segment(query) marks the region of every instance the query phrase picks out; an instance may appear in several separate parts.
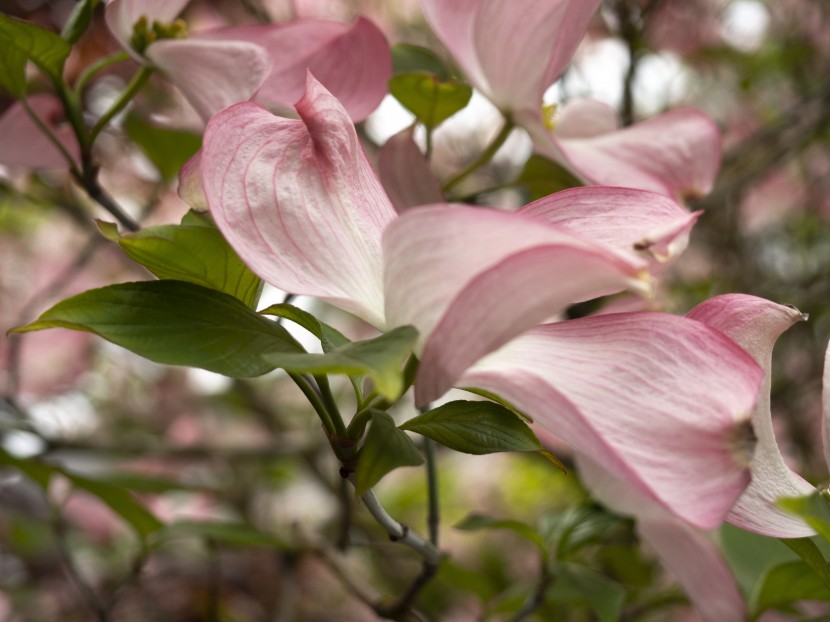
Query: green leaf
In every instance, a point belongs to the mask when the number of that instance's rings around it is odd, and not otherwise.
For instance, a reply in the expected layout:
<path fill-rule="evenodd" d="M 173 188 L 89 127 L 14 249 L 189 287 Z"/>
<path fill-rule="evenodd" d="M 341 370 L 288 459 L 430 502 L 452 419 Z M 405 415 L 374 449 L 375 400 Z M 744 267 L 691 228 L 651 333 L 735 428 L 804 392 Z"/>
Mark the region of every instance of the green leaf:
<path fill-rule="evenodd" d="M 241 523 L 210 521 L 179 521 L 166 527 L 158 534 L 159 540 L 180 537 L 195 537 L 208 539 L 224 545 L 286 549 L 285 543 L 277 537 L 263 532 L 251 526 Z"/>
<path fill-rule="evenodd" d="M 255 308 L 263 287 L 262 281 L 246 266 L 226 241 L 219 230 L 209 222 L 202 224 L 165 225 L 143 229 L 137 232 L 119 235 L 116 225 L 99 221 L 99 228 L 106 238 L 117 243 L 132 260 L 143 266 L 160 279 L 185 281 L 227 293 L 237 298 L 251 308 Z M 192 217 L 187 222 L 194 222 Z"/>
<path fill-rule="evenodd" d="M 611 533 L 619 528 L 622 523 L 621 519 L 604 511 L 593 504 L 583 504 L 570 507 L 563 511 L 547 514 L 543 517 L 540 531 L 546 535 L 546 541 L 555 550 L 555 559 L 560 560 L 572 557 L 583 548 L 589 545 L 604 541 Z"/>
<path fill-rule="evenodd" d="M 372 415 L 372 421 L 363 446 L 360 452 L 356 472 L 356 496 L 362 496 L 388 473 L 399 467 L 410 466 L 418 466 L 424 462 L 423 456 L 408 436 L 396 426 L 392 418 L 388 413 L 380 411 L 374 411 Z"/>
<path fill-rule="evenodd" d="M 92 479 L 82 476 L 63 468 L 47 464 L 36 458 L 22 459 L 11 455 L 0 447 L 0 465 L 13 466 L 46 490 L 55 473 L 67 478 L 75 487 L 83 490 L 99 499 L 133 528 L 140 537 L 144 538 L 161 528 L 163 524 L 125 489 L 107 482 Z"/>
<path fill-rule="evenodd" d="M 27 60 L 31 60 L 57 84 L 62 82 L 63 65 L 71 50 L 70 44 L 58 35 L 42 27 L 0 14 L 0 85 L 16 97 L 21 98 L 25 93 L 25 66 Z"/>
<path fill-rule="evenodd" d="M 61 302 L 45 312 L 33 323 L 11 330 L 18 333 L 57 327 L 94 333 L 157 363 L 198 367 L 233 377 L 250 377 L 263 374 L 276 368 L 264 357 L 275 352 L 296 352 L 302 349 L 282 326 L 261 316 L 230 295 L 187 282 L 162 280 L 119 284 L 85 292 Z"/>
<path fill-rule="evenodd" d="M 74 44 L 83 34 L 87 29 L 93 17 L 95 9 L 100 0 L 78 0 L 62 30 L 61 35 L 69 44 Z"/>
<path fill-rule="evenodd" d="M 585 566 L 568 562 L 564 562 L 556 565 L 555 579 L 548 593 L 548 598 L 554 602 L 587 605 L 594 611 L 601 622 L 615 622 L 620 619 L 626 596 L 626 591 L 620 584 Z"/>
<path fill-rule="evenodd" d="M 524 168 L 517 179 L 515 185 L 526 186 L 528 193 L 528 203 L 559 191 L 570 188 L 584 185 L 581 181 L 557 163 L 542 156 L 534 154 L 527 161 Z"/>
<path fill-rule="evenodd" d="M 394 73 L 399 74 L 417 72 L 428 72 L 434 75 L 440 80 L 445 81 L 451 78 L 450 72 L 443 60 L 434 52 L 427 48 L 411 44 L 401 43 L 392 47 L 392 54 Z"/>
<path fill-rule="evenodd" d="M 201 147 L 201 135 L 192 132 L 164 127 L 149 122 L 134 114 L 129 114 L 126 119 L 123 126 L 126 133 L 130 140 L 137 145 L 159 172 L 163 180 L 171 180 L 177 176 L 182 165 L 190 159 Z"/>
<path fill-rule="evenodd" d="M 444 558 L 441 563 L 438 573 L 435 578 L 437 583 L 442 581 L 456 590 L 462 590 L 473 594 L 483 603 L 487 603 L 495 594 L 496 588 L 487 574 L 466 568 L 458 564 L 453 563 L 450 559 Z"/>
<path fill-rule="evenodd" d="M 777 503 L 782 509 L 802 517 L 821 537 L 830 542 L 830 501 L 823 496 L 821 492 L 817 492 L 808 496 L 779 499 Z"/>
<path fill-rule="evenodd" d="M 143 538 L 144 538 L 165 526 L 155 516 L 133 497 L 131 493 L 122 488 L 105 482 L 93 480 L 61 469 L 61 473 L 70 480 L 75 487 L 82 489 L 98 498 L 123 519 Z"/>
<path fill-rule="evenodd" d="M 17 469 L 43 489 L 47 489 L 51 480 L 54 470 L 51 466 L 47 465 L 36 459 L 26 458 L 19 458 L 9 453 L 0 446 L 0 466 L 10 466 Z"/>
<path fill-rule="evenodd" d="M 798 555 L 816 574 L 822 581 L 827 588 L 830 589 L 830 568 L 822 553 L 816 544 L 810 538 L 786 539 L 781 538 L 781 541 Z"/>
<path fill-rule="evenodd" d="M 786 608 L 795 602 L 803 600 L 830 601 L 830 590 L 810 566 L 802 560 L 780 564 L 772 568 L 767 572 L 753 596 L 752 601 L 753 620 L 766 610 Z"/>
<path fill-rule="evenodd" d="M 405 422 L 400 428 L 421 434 L 457 451 L 477 455 L 508 451 L 541 451 L 542 447 L 532 430 L 511 411 L 499 404 L 483 401 L 467 401 L 459 400 L 445 404 Z"/>
<path fill-rule="evenodd" d="M 299 325 L 307 330 L 320 340 L 323 352 L 330 352 L 339 347 L 347 344 L 351 341 L 336 329 L 322 322 L 310 313 L 287 303 L 273 304 L 260 312 L 262 314 L 285 318 Z"/>
<path fill-rule="evenodd" d="M 512 412 L 518 417 L 528 423 L 533 423 L 533 418 L 518 409 L 512 404 L 497 394 L 486 390 L 474 387 L 461 387 L 462 390 L 485 398 L 491 401 L 501 405 Z"/>
<path fill-rule="evenodd" d="M 413 72 L 397 75 L 390 79 L 389 86 L 390 93 L 405 107 L 409 110 L 428 128 L 434 128 L 451 116 L 466 107 L 472 95 L 472 90 L 470 86 L 458 81 L 441 81 L 431 74 L 426 72 Z"/>
<path fill-rule="evenodd" d="M 505 530 L 510 531 L 533 543 L 540 551 L 545 558 L 547 558 L 548 548 L 544 538 L 534 529 L 528 525 L 519 521 L 508 519 L 497 519 L 480 514 L 472 513 L 465 517 L 461 521 L 454 525 L 455 529 L 466 531 L 493 530 Z"/>
<path fill-rule="evenodd" d="M 295 373 L 324 374 L 367 375 L 372 378 L 379 393 L 388 399 L 393 400 L 397 399 L 405 388 L 402 367 L 411 352 L 417 337 L 416 328 L 404 325 L 370 340 L 346 343 L 323 354 L 297 353 L 288 351 L 267 353 L 262 357 L 274 367 L 278 367 Z"/>

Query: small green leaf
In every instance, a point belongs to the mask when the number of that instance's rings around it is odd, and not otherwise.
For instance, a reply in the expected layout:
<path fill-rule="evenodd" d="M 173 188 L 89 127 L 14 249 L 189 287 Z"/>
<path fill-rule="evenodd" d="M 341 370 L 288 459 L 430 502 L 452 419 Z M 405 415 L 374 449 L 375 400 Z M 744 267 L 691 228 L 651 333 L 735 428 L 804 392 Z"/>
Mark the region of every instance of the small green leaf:
<path fill-rule="evenodd" d="M 25 65 L 27 60 L 31 60 L 56 83 L 62 83 L 63 65 L 71 50 L 70 44 L 58 35 L 42 27 L 0 14 L 0 85 L 16 97 L 21 98 L 25 93 Z"/>
<path fill-rule="evenodd" d="M 251 526 L 241 523 L 210 521 L 179 521 L 165 527 L 163 531 L 158 534 L 159 540 L 181 537 L 191 537 L 206 538 L 221 544 L 231 546 L 259 547 L 279 549 L 286 549 L 285 543 L 277 537 L 263 532 Z"/>
<path fill-rule="evenodd" d="M 219 230 L 208 221 L 197 224 L 168 225 L 146 228 L 134 233 L 119 235 L 115 225 L 99 221 L 99 228 L 106 238 L 117 243 L 132 260 L 143 266 L 160 279 L 187 281 L 229 294 L 237 298 L 251 308 L 255 308 L 263 287 L 262 281 L 246 266 L 226 241 Z M 193 223 L 195 219 L 191 218 L 187 221 Z"/>
<path fill-rule="evenodd" d="M 824 539 L 830 542 L 830 501 L 819 492 L 810 495 L 801 497 L 785 498 L 780 499 L 776 502 L 781 508 L 801 517 Z"/>
<path fill-rule="evenodd" d="M 428 128 L 434 128 L 451 116 L 466 107 L 472 95 L 472 90 L 470 86 L 458 81 L 440 81 L 432 74 L 425 72 L 413 72 L 397 75 L 390 79 L 389 86 L 390 93 L 404 106 L 409 110 Z"/>
<path fill-rule="evenodd" d="M 276 368 L 264 357 L 273 352 L 298 352 L 303 350 L 283 327 L 261 316 L 230 295 L 187 282 L 162 280 L 119 284 L 88 291 L 63 301 L 46 311 L 34 323 L 11 330 L 18 333 L 57 327 L 90 332 L 158 363 L 198 367 L 233 377 L 250 377 L 263 374 Z"/>
<path fill-rule="evenodd" d="M 404 388 L 403 373 L 402 366 L 411 352 L 417 337 L 416 328 L 404 325 L 373 339 L 348 343 L 337 347 L 324 354 L 298 353 L 287 351 L 266 353 L 263 359 L 274 366 L 296 373 L 323 374 L 368 375 L 372 378 L 379 393 L 391 401 L 399 397 Z"/>
<path fill-rule="evenodd" d="M 69 44 L 74 44 L 83 34 L 87 29 L 93 17 L 95 9 L 100 0 L 78 0 L 62 30 L 61 35 Z"/>
<path fill-rule="evenodd" d="M 548 598 L 553 602 L 588 605 L 594 611 L 601 622 L 615 622 L 620 619 L 626 596 L 626 591 L 620 584 L 585 566 L 567 562 L 556 565 L 556 574 L 554 582 L 548 592 Z"/>
<path fill-rule="evenodd" d="M 381 411 L 374 411 L 372 415 L 372 421 L 363 446 L 360 452 L 356 472 L 356 496 L 362 496 L 388 473 L 399 467 L 410 466 L 418 466 L 424 462 L 422 455 L 407 434 L 398 428 L 389 414 Z"/>
<path fill-rule="evenodd" d="M 421 434 L 457 451 L 477 455 L 508 451 L 540 451 L 542 447 L 532 430 L 512 412 L 499 404 L 483 401 L 465 401 L 459 400 L 445 404 L 405 422 L 400 428 Z"/>
<path fill-rule="evenodd" d="M 581 181 L 557 163 L 542 156 L 533 154 L 527 161 L 515 184 L 526 187 L 528 192 L 528 202 L 533 201 L 565 189 L 584 185 Z"/>
<path fill-rule="evenodd" d="M 435 75 L 440 80 L 445 81 L 451 78 L 450 72 L 443 60 L 430 49 L 412 44 L 401 43 L 392 47 L 392 56 L 395 75 L 406 73 L 419 72 L 428 72 Z"/>
<path fill-rule="evenodd" d="M 786 539 L 781 538 L 781 541 L 798 555 L 816 574 L 822 581 L 829 590 L 830 588 L 830 567 L 816 544 L 810 538 Z"/>
<path fill-rule="evenodd" d="M 148 510 L 131 495 L 127 490 L 105 482 L 93 480 L 64 470 L 59 471 L 70 480 L 74 486 L 91 494 L 98 498 L 123 519 L 143 538 L 162 528 L 163 524 Z"/>
<path fill-rule="evenodd" d="M 455 525 L 453 528 L 464 531 L 477 531 L 485 529 L 490 530 L 505 530 L 510 531 L 533 543 L 539 549 L 543 556 L 547 557 L 548 548 L 544 538 L 536 530 L 522 522 L 510 519 L 497 519 L 479 514 L 474 513 L 468 515 Z"/>
<path fill-rule="evenodd" d="M 351 342 L 336 329 L 322 322 L 310 313 L 287 303 L 273 304 L 260 312 L 262 314 L 285 318 L 303 327 L 319 339 L 324 352 L 330 352 Z"/>
<path fill-rule="evenodd" d="M 786 608 L 795 602 L 803 600 L 830 601 L 830 591 L 823 581 L 807 563 L 799 560 L 778 565 L 769 570 L 760 583 L 752 599 L 753 605 L 753 619 L 756 619 L 764 610 Z"/>
<path fill-rule="evenodd" d="M 183 130 L 168 128 L 151 123 L 134 114 L 129 114 L 126 119 L 123 127 L 130 140 L 137 145 L 159 172 L 163 180 L 171 180 L 177 176 L 182 165 L 190 159 L 201 147 L 201 138 L 199 134 Z"/>

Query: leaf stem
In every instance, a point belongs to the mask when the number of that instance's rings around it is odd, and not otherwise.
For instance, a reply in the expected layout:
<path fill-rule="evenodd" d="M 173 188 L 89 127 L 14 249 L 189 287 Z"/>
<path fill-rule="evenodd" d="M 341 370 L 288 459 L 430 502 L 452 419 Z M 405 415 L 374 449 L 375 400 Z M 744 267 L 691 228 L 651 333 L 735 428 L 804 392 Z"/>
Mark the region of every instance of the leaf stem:
<path fill-rule="evenodd" d="M 335 429 L 336 433 L 340 436 L 344 438 L 348 436 L 347 429 L 331 390 L 327 375 L 321 374 L 314 377 L 320 390 L 320 395 L 323 403 L 329 413 Z"/>
<path fill-rule="evenodd" d="M 333 421 L 320 396 L 309 381 L 306 376 L 296 373 L 288 372 L 289 376 L 301 390 L 317 413 L 321 420 L 328 437 L 331 438 L 335 436 L 337 432 Z"/>
<path fill-rule="evenodd" d="M 447 192 L 459 184 L 471 174 L 489 162 L 503 145 L 509 136 L 513 129 L 514 125 L 511 119 L 505 117 L 505 121 L 501 129 L 494 139 L 484 150 L 479 157 L 457 174 L 445 182 L 442 186 L 443 191 Z"/>
<path fill-rule="evenodd" d="M 75 92 L 79 95 L 91 78 L 104 69 L 112 65 L 130 60 L 130 56 L 125 52 L 120 52 L 113 55 L 103 58 L 86 68 L 77 79 L 74 88 Z"/>
<path fill-rule="evenodd" d="M 119 97 L 114 103 L 98 120 L 90 132 L 88 144 L 92 145 L 100 133 L 118 113 L 122 111 L 148 80 L 154 69 L 144 65 L 136 74 Z"/>

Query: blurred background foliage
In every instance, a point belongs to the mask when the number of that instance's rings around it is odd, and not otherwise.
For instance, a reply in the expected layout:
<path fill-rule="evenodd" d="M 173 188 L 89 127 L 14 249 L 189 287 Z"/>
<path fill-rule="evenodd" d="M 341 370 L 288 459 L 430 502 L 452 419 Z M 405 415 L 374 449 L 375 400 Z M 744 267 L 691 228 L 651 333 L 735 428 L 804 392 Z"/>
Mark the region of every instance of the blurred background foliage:
<path fill-rule="evenodd" d="M 0 621 L 369 620 L 404 591 L 418 571 L 417 558 L 391 541 L 356 504 L 301 396 L 278 372 L 253 381 L 224 379 L 205 372 L 158 366 L 83 334 L 53 331 L 2 339 L 2 462 L 13 467 L 0 471 Z M 723 169 L 712 193 L 688 206 L 704 210 L 686 254 L 666 277 L 653 307 L 680 313 L 715 293 L 742 292 L 796 305 L 812 319 L 789 330 L 776 348 L 773 403 L 779 440 L 791 465 L 815 484 L 827 479 L 820 443 L 821 377 L 830 324 L 830 8 L 825 0 L 607 0 L 566 77 L 548 94 L 554 103 L 589 94 L 617 107 L 625 124 L 676 106 L 699 106 L 716 120 L 724 136 Z M 689 620 L 684 595 L 637 540 L 633 525 L 592 505 L 573 474 L 564 475 L 540 458 L 512 455 L 477 457 L 440 452 L 441 545 L 451 556 L 403 619 L 481 620 Z M 149 276 L 100 235 L 93 219 L 102 216 L 62 173 L 0 170 L 0 329 L 27 322 L 54 301 L 90 287 Z M 177 169 L 199 146 L 199 127 L 193 112 L 156 76 L 98 144 L 102 183 L 143 225 L 178 222 L 187 208 L 174 194 Z M 517 132 L 494 161 L 459 188 L 456 196 L 509 206 L 573 183 L 544 160 L 521 172 L 529 145 Z M 303 14 L 348 20 L 362 11 L 377 20 L 393 43 L 417 43 L 439 49 L 413 2 L 297 1 Z M 494 114 L 474 98 L 471 113 L 441 127 L 435 134 L 433 162 L 439 177 L 448 177 L 486 145 Z M 744 590 L 751 594 L 767 567 L 793 557 L 781 543 L 726 527 L 721 541 Z M 192 1 L 187 20 L 238 24 L 289 19 L 293 5 L 277 0 Z M 425 526 L 426 487 L 422 471 L 406 468 L 385 479 L 377 489 L 388 510 L 407 524 Z M 70 78 L 115 49 L 99 9 L 66 66 Z M 2 11 L 58 31 L 74 5 L 69 1 L 1 0 Z M 90 115 L 105 109 L 136 69 L 128 62 L 104 71 L 84 92 Z M 407 119 L 390 100 L 361 129 L 370 154 Z M 552 586 L 544 564 L 553 549 L 564 564 Z M 12 103 L 0 95 L 0 112 Z"/>

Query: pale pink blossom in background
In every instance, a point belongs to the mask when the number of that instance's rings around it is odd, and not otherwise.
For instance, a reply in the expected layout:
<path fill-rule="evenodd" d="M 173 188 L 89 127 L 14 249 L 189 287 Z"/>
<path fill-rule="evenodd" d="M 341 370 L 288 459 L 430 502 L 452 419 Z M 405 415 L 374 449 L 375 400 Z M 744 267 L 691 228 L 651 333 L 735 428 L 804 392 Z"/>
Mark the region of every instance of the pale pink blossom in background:
<path fill-rule="evenodd" d="M 391 56 L 388 43 L 378 27 L 365 18 L 358 18 L 353 24 L 317 19 L 295 19 L 281 24 L 214 29 L 190 34 L 185 39 L 165 39 L 150 43 L 145 53 L 147 59 L 166 74 L 185 95 L 205 121 L 227 105 L 251 99 L 283 108 L 291 106 L 302 94 L 306 71 L 310 69 L 333 91 L 340 97 L 355 120 L 362 120 L 379 104 L 386 91 L 386 84 L 392 72 Z M 163 23 L 171 23 L 185 7 L 188 0 L 110 0 L 106 10 L 107 23 L 118 42 L 140 62 L 147 62 L 131 48 L 133 26 L 139 18 L 146 17 L 150 24 L 157 20 Z"/>
<path fill-rule="evenodd" d="M 534 0 L 519 12 L 508 0 L 421 0 L 425 15 L 432 28 L 449 50 L 474 86 L 481 91 L 500 109 L 528 131 L 538 152 L 560 163 L 590 184 L 625 186 L 656 191 L 677 199 L 687 196 L 701 196 L 709 192 L 719 167 L 721 148 L 718 128 L 702 112 L 688 109 L 679 109 L 618 131 L 609 121 L 609 113 L 594 104 L 579 115 L 580 125 L 562 129 L 568 136 L 559 138 L 543 115 L 543 96 L 548 87 L 560 77 L 584 35 L 599 4 L 599 0 Z"/>
<path fill-rule="evenodd" d="M 58 148 L 54 145 L 27 113 L 22 103 L 16 101 L 0 117 L 0 165 L 5 166 L 32 169 L 68 169 L 69 164 Z M 74 134 L 69 124 L 64 121 L 62 104 L 57 97 L 50 94 L 37 94 L 27 97 L 28 103 L 34 113 L 46 124 L 76 163 L 79 162 L 79 148 Z"/>

